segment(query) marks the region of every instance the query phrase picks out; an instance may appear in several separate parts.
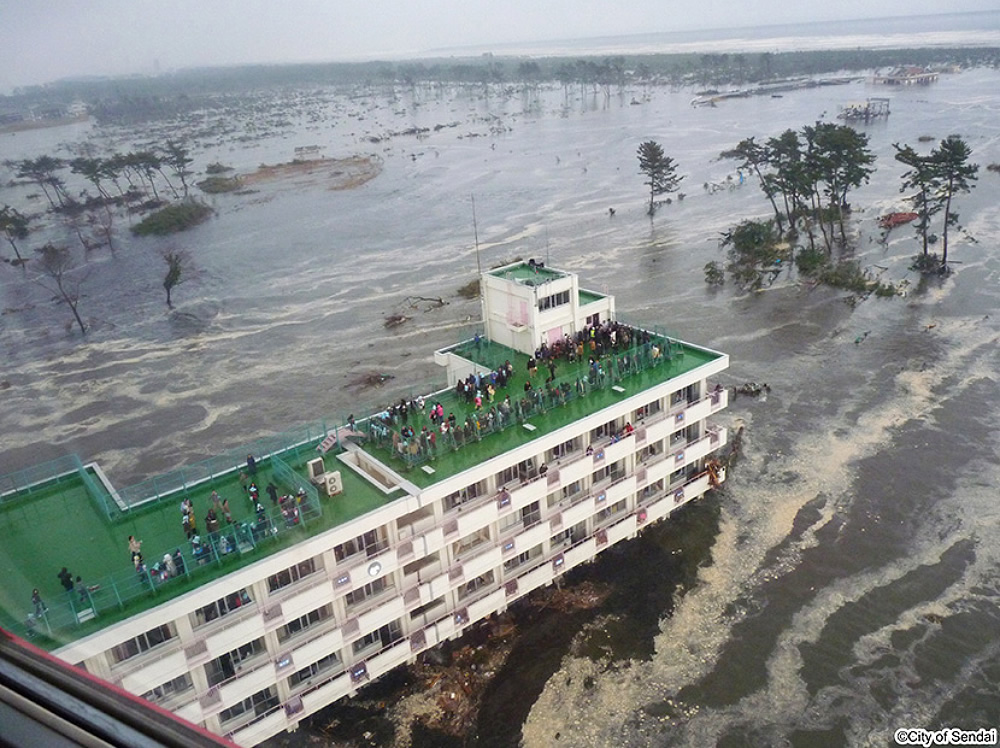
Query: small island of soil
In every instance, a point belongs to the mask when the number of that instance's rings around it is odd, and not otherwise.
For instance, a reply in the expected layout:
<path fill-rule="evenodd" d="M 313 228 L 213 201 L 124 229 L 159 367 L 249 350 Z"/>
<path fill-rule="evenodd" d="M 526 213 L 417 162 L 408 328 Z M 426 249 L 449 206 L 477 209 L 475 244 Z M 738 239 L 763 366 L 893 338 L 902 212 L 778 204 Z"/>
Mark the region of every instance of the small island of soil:
<path fill-rule="evenodd" d="M 330 190 L 341 190 L 350 189 L 360 186 L 374 178 L 381 172 L 382 165 L 376 158 L 356 156 L 344 159 L 327 158 L 296 160 L 286 163 L 271 165 L 262 164 L 256 171 L 239 177 L 243 186 L 275 182 L 286 182 L 289 186 L 302 187 L 323 186 Z"/>

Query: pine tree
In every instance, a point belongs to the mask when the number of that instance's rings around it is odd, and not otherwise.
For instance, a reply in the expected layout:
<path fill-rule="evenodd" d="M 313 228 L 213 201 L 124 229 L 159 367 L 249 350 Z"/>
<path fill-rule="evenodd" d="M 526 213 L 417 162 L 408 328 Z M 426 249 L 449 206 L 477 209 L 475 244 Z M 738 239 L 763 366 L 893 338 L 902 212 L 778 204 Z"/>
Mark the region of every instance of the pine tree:
<path fill-rule="evenodd" d="M 676 175 L 676 165 L 673 159 L 665 155 L 661 146 L 654 141 L 647 141 L 640 144 L 637 153 L 639 161 L 640 172 L 647 177 L 646 183 L 650 188 L 649 204 L 647 214 L 652 217 L 655 213 L 656 207 L 656 196 L 676 191 L 683 176 Z"/>
<path fill-rule="evenodd" d="M 972 151 L 959 136 L 953 135 L 941 141 L 939 147 L 931 153 L 935 169 L 935 184 L 934 199 L 943 207 L 945 218 L 942 236 L 942 248 L 941 269 L 947 268 L 948 250 L 948 231 L 951 226 L 957 226 L 959 215 L 951 210 L 954 197 L 960 194 L 970 192 L 977 178 L 978 165 L 967 163 Z"/>

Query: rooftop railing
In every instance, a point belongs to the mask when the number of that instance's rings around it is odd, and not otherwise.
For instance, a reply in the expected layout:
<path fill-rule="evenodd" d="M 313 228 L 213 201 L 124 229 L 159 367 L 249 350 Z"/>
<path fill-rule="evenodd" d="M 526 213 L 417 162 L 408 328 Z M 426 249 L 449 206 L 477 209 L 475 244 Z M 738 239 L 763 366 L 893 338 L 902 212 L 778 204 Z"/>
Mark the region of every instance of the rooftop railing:
<path fill-rule="evenodd" d="M 136 604 L 148 603 L 159 597 L 169 599 L 186 582 L 208 581 L 218 570 L 250 555 L 256 558 L 258 549 L 273 544 L 293 532 L 305 528 L 322 516 L 320 500 L 307 495 L 300 501 L 294 496 L 271 510 L 258 513 L 255 519 L 226 524 L 215 531 L 197 535 L 188 543 L 166 546 L 143 558 L 142 562 L 130 569 L 123 560 L 123 568 L 111 574 L 86 580 L 85 585 L 52 599 L 45 600 L 43 609 L 29 614 L 24 622 L 24 632 L 30 639 L 39 634 L 58 639 L 61 633 L 75 632 L 73 638 L 91 628 L 99 628 L 102 617 L 112 615 L 118 620 L 127 609 Z"/>
<path fill-rule="evenodd" d="M 481 405 L 476 407 L 473 400 L 458 400 L 456 395 L 450 404 L 462 414 L 446 431 L 426 420 L 429 402 L 413 421 L 420 426 L 412 427 L 399 416 L 386 411 L 366 419 L 358 425 L 372 445 L 386 452 L 394 462 L 410 468 L 424 464 L 443 453 L 461 450 L 494 433 L 502 432 L 513 426 L 524 425 L 532 419 L 594 392 L 618 387 L 631 376 L 666 366 L 683 354 L 676 341 L 651 335 L 649 341 L 610 351 L 591 365 L 577 359 L 568 364 L 575 369 L 572 373 L 543 381 L 541 373 L 547 367 L 544 361 L 539 362 L 540 374 L 533 379 L 539 383 L 528 391 L 515 391 L 510 383 L 505 391 L 497 388 L 492 402 L 486 393 L 486 386 L 491 380 L 487 372 L 479 392 Z M 490 368 L 483 366 L 484 372 L 495 371 L 512 355 L 510 349 L 483 341 L 467 341 L 446 350 L 478 362 L 488 361 Z M 566 359 L 558 359 L 559 369 L 567 365 Z M 590 354 L 588 345 L 583 355 L 586 360 Z M 515 376 L 519 384 L 524 376 Z"/>

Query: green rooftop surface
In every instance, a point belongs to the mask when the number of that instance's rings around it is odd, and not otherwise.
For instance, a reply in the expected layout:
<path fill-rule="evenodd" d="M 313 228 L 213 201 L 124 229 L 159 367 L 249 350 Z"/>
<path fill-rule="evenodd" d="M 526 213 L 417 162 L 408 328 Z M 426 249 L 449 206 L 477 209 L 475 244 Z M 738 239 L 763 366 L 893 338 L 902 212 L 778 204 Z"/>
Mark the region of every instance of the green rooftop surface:
<path fill-rule="evenodd" d="M 605 295 L 584 289 L 578 289 L 578 305 L 583 306 L 605 298 Z"/>
<path fill-rule="evenodd" d="M 213 489 L 229 501 L 235 524 L 255 521 L 255 512 L 234 471 L 109 519 L 90 497 L 81 478 L 74 476 L 4 500 L 0 507 L 0 625 L 22 635 L 29 633 L 24 621 L 32 609 L 32 589 L 37 587 L 50 612 L 35 627 L 35 642 L 50 650 L 155 606 L 321 532 L 361 516 L 404 495 L 401 488 L 387 495 L 328 453 L 325 457 L 326 470 L 340 470 L 345 491 L 334 498 L 320 497 L 320 512 L 303 515 L 300 525 L 284 527 L 265 490 L 273 475 L 270 459 L 261 460 L 256 478 L 262 504 L 275 515 L 280 533 L 260 539 L 251 550 L 222 555 L 201 566 L 190 561 L 190 547 L 181 525 L 180 499 L 191 497 L 199 534 L 205 536 L 205 518 Z M 612 390 L 611 383 L 529 417 L 533 432 L 518 423 L 455 450 L 439 449 L 431 462 L 432 474 L 403 462 L 389 449 L 367 444 L 362 449 L 419 487 L 426 487 L 504 452 L 531 441 L 637 393 L 699 367 L 722 355 L 674 341 L 669 354 L 652 366 L 614 381 L 624 392 Z M 469 341 L 452 350 L 490 370 L 510 359 L 515 372 L 506 389 L 496 392 L 497 405 L 509 392 L 512 399 L 523 397 L 528 357 L 503 346 Z M 187 574 L 154 585 L 134 572 L 128 549 L 129 534 L 141 540 L 147 567 L 179 547 L 185 554 Z M 461 422 L 474 409 L 451 389 L 427 399 L 427 409 L 437 400 Z M 85 602 L 64 590 L 56 576 L 64 565 L 88 587 L 99 585 Z M 556 381 L 572 381 L 587 374 L 588 362 L 556 361 Z M 286 453 L 283 457 L 305 484 L 305 463 L 316 455 L 311 444 L 300 449 L 298 458 Z M 96 618 L 79 624 L 75 613 L 92 606 L 99 612 Z M 412 415 L 410 422 L 418 430 L 429 421 L 426 412 Z M 540 386 L 550 372 L 542 364 L 531 381 Z M 294 489 L 275 478 L 282 494 Z"/>
<path fill-rule="evenodd" d="M 618 384 L 624 392 L 613 391 L 610 381 L 604 388 L 590 390 L 583 396 L 531 416 L 527 422 L 536 428 L 533 432 L 516 422 L 499 432 L 490 433 L 455 450 L 438 447 L 435 456 L 426 463 L 434 472 L 428 473 L 418 466 L 409 466 L 389 448 L 372 444 L 364 446 L 364 450 L 383 463 L 391 467 L 417 486 L 424 488 L 547 434 L 642 391 L 681 375 L 720 357 L 719 353 L 673 341 L 674 352 L 669 359 L 665 357 L 657 365 L 626 376 Z M 451 351 L 492 370 L 509 360 L 514 368 L 514 376 L 505 390 L 497 390 L 494 405 L 498 405 L 508 393 L 513 400 L 524 396 L 524 384 L 528 377 L 527 366 L 528 356 L 501 345 L 481 343 L 478 349 L 470 340 Z M 412 415 L 408 422 L 418 433 L 424 425 L 433 428 L 427 414 L 434 402 L 440 401 L 446 415 L 454 413 L 459 424 L 476 409 L 459 396 L 452 388 L 427 401 L 424 412 Z M 586 377 L 590 362 L 586 359 L 573 363 L 563 360 L 556 361 L 556 381 L 574 382 L 579 377 Z M 532 378 L 533 386 L 542 386 L 550 371 L 540 363 L 536 374 Z M 487 411 L 492 405 L 484 398 L 483 407 Z"/>
<path fill-rule="evenodd" d="M 502 278 L 509 278 L 518 282 L 533 281 L 537 284 L 552 280 L 567 277 L 564 272 L 543 267 L 537 264 L 531 265 L 525 261 L 516 265 L 507 266 L 491 271 L 492 275 Z"/>
<path fill-rule="evenodd" d="M 326 456 L 326 470 L 341 470 L 344 492 L 332 498 L 321 496 L 321 515 L 308 517 L 303 511 L 301 524 L 288 529 L 280 519 L 280 510 L 274 510 L 265 489 L 272 476 L 269 459 L 262 462 L 257 477 L 261 503 L 276 516 L 281 532 L 264 538 L 247 553 L 234 552 L 202 565 L 190 562 L 190 545 L 181 526 L 180 500 L 186 495 L 193 501 L 198 533 L 206 539 L 205 516 L 211 506 L 210 495 L 212 490 L 229 499 L 235 525 L 257 519 L 250 500 L 239 483 L 236 473 L 136 509 L 113 521 L 91 501 L 80 478 L 74 477 L 6 501 L 0 508 L 0 576 L 0 626 L 23 636 L 28 633 L 25 622 L 31 607 L 32 590 L 37 587 L 50 612 L 34 627 L 35 643 L 53 649 L 164 602 L 312 536 L 364 514 L 403 495 L 400 489 L 386 496 L 342 464 L 331 453 Z M 179 547 L 184 553 L 189 573 L 155 585 L 152 591 L 133 570 L 128 549 L 129 534 L 141 540 L 147 567 Z M 100 585 L 83 604 L 77 593 L 66 593 L 56 575 L 64 565 L 74 577 L 80 575 L 85 586 Z M 95 619 L 79 624 L 74 614 L 92 606 L 99 612 Z M 293 466 L 306 484 L 304 462 L 316 455 L 310 448 Z M 282 493 L 290 492 L 275 480 Z"/>

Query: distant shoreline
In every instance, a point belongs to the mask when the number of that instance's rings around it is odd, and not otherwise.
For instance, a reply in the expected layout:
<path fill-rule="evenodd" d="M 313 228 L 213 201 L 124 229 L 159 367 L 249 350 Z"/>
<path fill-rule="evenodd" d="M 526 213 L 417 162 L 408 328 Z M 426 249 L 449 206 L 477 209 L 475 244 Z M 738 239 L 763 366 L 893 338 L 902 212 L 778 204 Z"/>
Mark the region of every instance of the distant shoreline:
<path fill-rule="evenodd" d="M 499 88 L 547 84 L 596 86 L 621 92 L 630 86 L 664 85 L 715 88 L 764 84 L 793 77 L 862 74 L 908 65 L 940 69 L 951 69 L 1000 66 L 1000 29 L 996 30 L 996 44 L 985 46 L 914 45 L 904 44 L 867 49 L 856 46 L 832 49 L 832 42 L 847 38 L 837 34 L 828 38 L 831 48 L 776 52 L 763 48 L 774 39 L 748 41 L 762 46 L 758 52 L 735 52 L 732 39 L 716 42 L 722 52 L 656 52 L 640 48 L 620 54 L 587 54 L 588 50 L 568 50 L 547 56 L 484 55 L 465 57 L 411 59 L 395 62 L 385 61 L 255 65 L 196 68 L 150 77 L 133 76 L 66 80 L 24 89 L 6 99 L 6 110 L 27 112 L 34 106 L 66 106 L 77 99 L 88 104 L 90 116 L 100 124 L 129 124 L 186 115 L 215 105 L 233 95 L 278 87 L 418 87 L 428 85 L 481 86 Z M 63 122 L 35 125 L 48 128 Z"/>
<path fill-rule="evenodd" d="M 89 121 L 89 115 L 85 114 L 79 116 L 45 119 L 31 120 L 25 120 L 7 124 L 0 126 L 0 134 L 14 133 L 24 131 L 57 127 Z"/>

